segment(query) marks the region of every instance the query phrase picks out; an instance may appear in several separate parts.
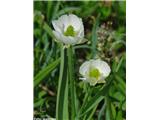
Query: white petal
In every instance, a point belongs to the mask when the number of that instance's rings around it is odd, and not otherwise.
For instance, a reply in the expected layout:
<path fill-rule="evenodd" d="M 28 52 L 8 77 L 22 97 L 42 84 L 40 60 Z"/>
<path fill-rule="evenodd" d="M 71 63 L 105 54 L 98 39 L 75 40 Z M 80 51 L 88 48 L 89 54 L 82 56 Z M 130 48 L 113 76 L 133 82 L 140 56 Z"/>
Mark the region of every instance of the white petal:
<path fill-rule="evenodd" d="M 70 45 L 74 45 L 78 43 L 80 43 L 78 42 L 82 39 L 78 37 L 74 37 L 61 35 L 62 41 L 66 44 Z"/>
<path fill-rule="evenodd" d="M 80 66 L 79 73 L 84 76 L 85 76 L 88 71 L 89 71 L 90 67 L 90 63 L 91 62 L 87 61 L 85 62 Z"/>
<path fill-rule="evenodd" d="M 59 40 L 57 41 L 63 42 L 61 37 L 61 33 L 57 32 L 58 31 L 53 31 L 53 33 L 56 38 L 56 40 Z"/>
<path fill-rule="evenodd" d="M 69 20 L 68 15 L 63 15 L 57 20 L 60 21 L 63 26 L 64 31 L 66 27 L 67 28 L 70 24 Z"/>
<path fill-rule="evenodd" d="M 55 30 L 56 31 L 60 33 L 63 33 L 63 23 L 62 25 L 61 21 L 55 20 L 51 22 L 53 23 L 52 24 Z"/>
<path fill-rule="evenodd" d="M 84 36 L 84 27 L 82 22 L 79 30 L 78 33 L 77 37 L 78 36 L 83 38 Z"/>
<path fill-rule="evenodd" d="M 77 15 L 70 14 L 68 15 L 69 23 L 74 27 L 75 31 L 79 31 L 81 27 L 82 24 L 83 26 L 82 19 L 76 16 Z"/>
<path fill-rule="evenodd" d="M 111 70 L 109 65 L 105 62 L 99 59 L 98 60 L 94 60 L 92 63 L 92 65 L 93 65 L 97 68 L 99 69 L 100 73 L 102 73 L 104 77 L 106 77 L 110 74 Z"/>

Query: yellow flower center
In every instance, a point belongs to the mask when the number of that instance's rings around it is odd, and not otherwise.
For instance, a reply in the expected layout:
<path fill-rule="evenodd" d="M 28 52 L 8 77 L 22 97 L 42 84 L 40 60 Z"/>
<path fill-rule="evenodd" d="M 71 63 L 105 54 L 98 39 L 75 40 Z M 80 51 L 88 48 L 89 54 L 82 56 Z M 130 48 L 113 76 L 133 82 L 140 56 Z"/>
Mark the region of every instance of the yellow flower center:
<path fill-rule="evenodd" d="M 100 73 L 98 69 L 96 68 L 92 69 L 91 69 L 89 73 L 90 78 L 91 77 L 95 77 L 94 78 L 98 79 L 98 78 L 100 75 Z"/>
<path fill-rule="evenodd" d="M 75 33 L 74 29 L 72 25 L 69 25 L 64 33 L 65 36 L 75 36 L 76 35 L 76 31 Z"/>

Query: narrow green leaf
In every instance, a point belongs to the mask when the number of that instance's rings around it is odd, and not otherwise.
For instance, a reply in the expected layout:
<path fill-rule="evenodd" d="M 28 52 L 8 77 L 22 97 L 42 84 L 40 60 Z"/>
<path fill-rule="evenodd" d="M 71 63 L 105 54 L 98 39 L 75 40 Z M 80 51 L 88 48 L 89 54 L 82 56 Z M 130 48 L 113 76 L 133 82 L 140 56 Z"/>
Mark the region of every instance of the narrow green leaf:
<path fill-rule="evenodd" d="M 122 56 L 117 66 L 116 71 L 117 72 L 118 72 L 122 64 L 124 58 L 122 57 L 124 56 Z"/>
<path fill-rule="evenodd" d="M 87 119 L 90 120 L 91 120 L 98 106 L 98 103 L 93 109 L 91 112 L 87 112 L 89 113 Z"/>
<path fill-rule="evenodd" d="M 112 102 L 111 104 L 111 109 L 113 117 L 114 120 L 115 120 L 116 116 L 116 109 L 114 105 L 113 104 Z"/>
<path fill-rule="evenodd" d="M 53 14 L 52 15 L 52 20 L 54 20 L 55 19 L 60 6 L 60 1 L 57 1 L 56 5 L 55 5 Z"/>
<path fill-rule="evenodd" d="M 93 89 L 90 88 L 89 84 L 85 84 L 84 88 L 85 86 L 85 95 L 83 101 L 82 108 L 86 105 L 86 101 L 88 101 L 89 97 L 90 97 L 93 90 Z"/>
<path fill-rule="evenodd" d="M 126 101 L 124 101 L 122 105 L 122 110 L 126 111 Z"/>
<path fill-rule="evenodd" d="M 79 117 L 83 116 L 84 114 L 88 112 L 94 107 L 98 104 L 100 103 L 98 102 L 101 102 L 104 98 L 104 94 L 105 96 L 108 91 L 109 85 L 106 85 L 98 92 L 97 93 L 92 99 L 91 97 L 91 100 L 87 102 L 87 103 L 84 107 L 83 109 L 82 107 L 80 112 L 82 112 Z"/>
<path fill-rule="evenodd" d="M 85 108 L 82 110 L 84 112 L 79 116 L 82 116 L 88 112 L 94 107 L 98 104 L 99 104 L 99 102 L 105 97 L 103 96 L 102 96 L 99 94 L 97 95 L 90 100 L 87 104 Z"/>
<path fill-rule="evenodd" d="M 47 18 L 50 22 L 51 15 L 53 4 L 53 2 L 52 1 L 48 1 L 47 6 Z"/>
<path fill-rule="evenodd" d="M 120 84 L 118 84 L 117 87 L 121 93 L 125 96 L 126 96 L 126 92 L 124 87 Z"/>
<path fill-rule="evenodd" d="M 99 21 L 100 13 L 96 19 L 94 26 L 93 24 L 92 33 L 92 57 L 93 59 L 96 55 L 97 49 L 96 51 L 97 41 L 97 30 L 99 23 Z"/>
<path fill-rule="evenodd" d="M 76 95 L 74 82 L 75 80 L 75 78 L 73 73 L 74 69 L 73 70 L 74 65 L 73 62 L 74 64 L 73 59 L 73 53 L 71 45 L 68 49 L 67 47 L 68 64 L 68 75 L 70 83 L 70 87 L 71 101 L 71 120 L 74 120 L 76 116 L 75 99 L 76 101 L 75 97 Z"/>
<path fill-rule="evenodd" d="M 116 87 L 118 88 L 121 93 L 122 91 L 122 93 L 125 97 L 126 91 L 126 83 L 125 82 L 120 76 L 116 75 L 115 74 L 115 78 L 117 82 L 116 84 L 115 82 Z"/>
<path fill-rule="evenodd" d="M 64 100 L 64 104 L 63 111 L 64 115 L 63 118 L 64 120 L 68 120 L 68 76 L 67 78 L 66 87 L 64 91 L 65 91 L 64 95 L 65 93 Z M 63 89 L 63 88 L 62 87 L 62 89 Z"/>
<path fill-rule="evenodd" d="M 111 108 L 111 104 L 109 98 L 109 96 L 107 96 L 106 100 L 105 98 L 106 104 L 106 120 L 113 120 L 112 115 Z"/>
<path fill-rule="evenodd" d="M 106 108 L 106 104 L 105 102 L 99 112 L 98 116 L 98 120 L 102 120 L 102 115 L 104 114 L 105 106 Z"/>
<path fill-rule="evenodd" d="M 114 93 L 110 96 L 120 102 L 124 101 L 125 99 L 124 93 L 123 95 L 121 92 L 122 91 L 118 91 Z"/>
<path fill-rule="evenodd" d="M 48 36 L 49 34 L 51 38 L 54 39 L 55 39 L 55 37 L 53 33 L 51 28 L 50 27 L 47 23 L 44 23 L 43 28 L 48 34 Z"/>
<path fill-rule="evenodd" d="M 41 106 L 45 101 L 45 99 L 39 99 L 38 101 L 34 102 L 34 108 Z"/>
<path fill-rule="evenodd" d="M 46 96 L 46 91 L 41 91 L 40 93 L 39 91 L 38 98 L 42 98 L 45 94 Z"/>
<path fill-rule="evenodd" d="M 34 81 L 34 87 L 36 87 L 43 79 L 44 81 L 44 78 L 56 68 L 60 61 L 60 58 L 58 59 L 55 61 L 54 61 L 46 67 L 40 71 L 36 76 L 35 74 Z"/>
<path fill-rule="evenodd" d="M 117 95 L 121 95 L 121 96 L 124 96 L 122 98 L 126 96 L 126 91 L 125 91 L 125 88 L 123 88 L 123 86 L 120 84 L 116 82 L 113 82 L 114 83 L 115 88 L 119 91 L 112 94 L 110 94 L 112 98 L 113 97 L 115 99 L 119 101 L 121 98 L 118 97 Z M 116 96 L 115 93 L 117 94 Z M 118 93 L 118 94 L 117 93 Z M 117 99 L 118 98 L 118 99 Z"/>
<path fill-rule="evenodd" d="M 122 111 L 119 111 L 116 117 L 116 120 L 123 120 L 122 113 Z"/>
<path fill-rule="evenodd" d="M 112 67 L 112 71 L 115 73 L 116 72 L 117 64 L 116 59 L 113 59 Z"/>
<path fill-rule="evenodd" d="M 67 60 L 66 49 L 63 49 L 63 44 L 61 47 L 61 57 L 60 70 L 60 74 L 58 84 L 57 102 L 56 105 L 56 120 L 68 120 L 68 86 L 67 71 Z"/>
<path fill-rule="evenodd" d="M 122 79 L 119 75 L 115 75 L 115 79 L 118 81 L 116 82 L 119 82 L 125 90 L 126 87 L 126 84 L 123 78 Z"/>

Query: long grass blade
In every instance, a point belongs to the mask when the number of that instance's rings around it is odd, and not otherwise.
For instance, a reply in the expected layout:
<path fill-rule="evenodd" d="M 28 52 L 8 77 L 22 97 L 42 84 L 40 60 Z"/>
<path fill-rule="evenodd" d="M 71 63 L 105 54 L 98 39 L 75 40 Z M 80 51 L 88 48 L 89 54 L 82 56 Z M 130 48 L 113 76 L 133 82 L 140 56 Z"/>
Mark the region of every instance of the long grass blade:
<path fill-rule="evenodd" d="M 92 33 L 92 57 L 93 59 L 96 55 L 97 49 L 96 51 L 97 41 L 97 30 L 99 23 L 99 17 L 101 15 L 98 15 L 98 18 L 97 16 L 94 26 L 93 24 Z"/>
<path fill-rule="evenodd" d="M 98 104 L 100 103 L 98 102 L 101 102 L 104 98 L 104 97 L 108 91 L 109 85 L 105 85 L 92 99 L 91 97 L 91 100 L 87 102 L 87 103 L 82 109 L 81 107 L 81 111 L 79 111 L 83 113 L 80 113 L 79 117 L 80 117 L 87 113 L 88 112 Z"/>
<path fill-rule="evenodd" d="M 73 59 L 73 54 L 72 47 L 68 47 L 70 48 L 67 48 L 68 62 L 68 72 L 70 84 L 70 88 L 71 98 L 71 119 L 74 120 L 76 116 L 75 100 L 76 93 L 75 92 L 75 87 L 74 82 L 75 80 L 73 72 L 73 62 L 74 64 Z"/>
<path fill-rule="evenodd" d="M 67 71 L 67 62 L 66 49 L 63 49 L 63 46 L 61 46 L 61 57 L 60 70 L 60 74 L 58 84 L 57 102 L 56 107 L 56 120 L 68 120 L 68 86 Z"/>
<path fill-rule="evenodd" d="M 106 105 L 106 104 L 105 102 L 99 112 L 98 116 L 98 120 L 102 120 L 102 116 L 103 116 Z"/>
<path fill-rule="evenodd" d="M 55 39 L 55 37 L 53 33 L 51 28 L 50 27 L 47 23 L 44 23 L 43 28 L 48 34 L 52 39 Z"/>
<path fill-rule="evenodd" d="M 58 59 L 55 61 L 54 61 L 46 67 L 40 71 L 36 76 L 35 74 L 34 81 L 34 87 L 38 85 L 42 80 L 44 80 L 45 77 L 55 69 L 60 62 L 60 58 Z"/>
<path fill-rule="evenodd" d="M 106 105 L 106 112 L 105 116 L 106 120 L 113 120 L 112 115 L 111 108 L 111 104 L 109 99 L 108 96 L 109 98 L 108 94 L 105 99 Z"/>

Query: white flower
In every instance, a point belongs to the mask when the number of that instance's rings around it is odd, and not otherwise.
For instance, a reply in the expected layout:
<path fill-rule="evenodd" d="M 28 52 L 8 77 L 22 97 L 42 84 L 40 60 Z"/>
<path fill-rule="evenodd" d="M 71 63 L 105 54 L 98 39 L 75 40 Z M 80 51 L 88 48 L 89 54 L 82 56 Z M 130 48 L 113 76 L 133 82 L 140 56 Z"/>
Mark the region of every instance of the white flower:
<path fill-rule="evenodd" d="M 80 74 L 85 78 L 80 78 L 80 79 L 90 83 L 90 85 L 94 86 L 95 85 L 98 83 L 105 83 L 105 79 L 108 75 L 109 77 L 109 75 L 111 71 L 110 66 L 105 62 L 99 59 L 95 60 L 91 60 L 84 62 L 81 66 L 79 70 Z"/>
<path fill-rule="evenodd" d="M 84 42 L 83 40 L 84 36 L 84 28 L 83 24 L 82 19 L 76 16 L 77 15 L 70 14 L 68 15 L 63 15 L 57 20 L 52 21 L 53 26 L 55 30 L 53 30 L 53 32 L 56 38 L 56 40 L 62 42 L 67 45 L 73 45 L 78 44 Z"/>

